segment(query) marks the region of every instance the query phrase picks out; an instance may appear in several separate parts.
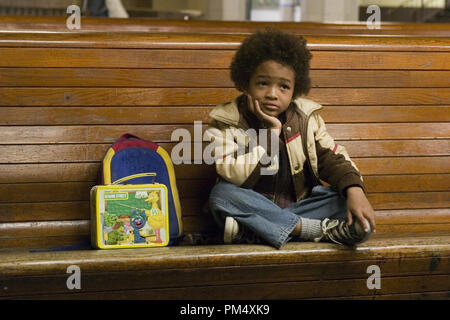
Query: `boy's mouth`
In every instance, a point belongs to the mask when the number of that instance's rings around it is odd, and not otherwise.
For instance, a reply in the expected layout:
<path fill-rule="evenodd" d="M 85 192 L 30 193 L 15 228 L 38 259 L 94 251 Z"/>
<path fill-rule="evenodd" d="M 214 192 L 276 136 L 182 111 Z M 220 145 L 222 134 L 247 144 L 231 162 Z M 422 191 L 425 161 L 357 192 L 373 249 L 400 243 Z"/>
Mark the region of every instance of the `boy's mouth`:
<path fill-rule="evenodd" d="M 276 111 L 280 108 L 276 105 L 272 104 L 263 104 L 263 107 L 268 110 L 275 111 Z"/>

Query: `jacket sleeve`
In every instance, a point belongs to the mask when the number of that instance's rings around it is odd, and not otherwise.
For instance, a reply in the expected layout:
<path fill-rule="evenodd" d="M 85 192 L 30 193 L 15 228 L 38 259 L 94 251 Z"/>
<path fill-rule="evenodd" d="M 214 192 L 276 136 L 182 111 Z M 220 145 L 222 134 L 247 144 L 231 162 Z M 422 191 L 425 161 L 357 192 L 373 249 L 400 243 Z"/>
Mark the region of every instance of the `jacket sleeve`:
<path fill-rule="evenodd" d="M 257 135 L 257 131 L 255 129 L 253 136 L 251 131 L 237 128 L 227 125 L 213 119 L 205 132 L 205 139 L 211 143 L 205 148 L 205 155 L 214 161 L 217 173 L 224 179 L 236 185 L 246 188 L 252 188 L 257 182 L 262 174 L 274 174 L 278 168 L 278 156 L 270 157 L 272 150 L 270 135 L 263 137 Z"/>
<path fill-rule="evenodd" d="M 315 133 L 315 143 L 318 160 L 318 166 L 319 178 L 330 184 L 333 188 L 337 190 L 342 197 L 346 197 L 346 189 L 351 186 L 359 186 L 365 191 L 363 180 L 356 166 L 350 158 L 345 148 L 341 145 L 336 144 L 334 140 L 327 131 L 324 121 L 321 116 L 316 113 L 313 116 L 317 124 L 317 129 Z"/>

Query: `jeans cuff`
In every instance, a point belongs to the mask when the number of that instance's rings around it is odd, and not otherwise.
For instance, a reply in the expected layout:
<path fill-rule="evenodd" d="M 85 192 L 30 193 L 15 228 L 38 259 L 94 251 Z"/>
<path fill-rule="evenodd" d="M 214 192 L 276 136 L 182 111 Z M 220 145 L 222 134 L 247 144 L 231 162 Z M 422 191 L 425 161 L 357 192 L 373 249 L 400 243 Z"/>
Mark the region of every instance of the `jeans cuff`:
<path fill-rule="evenodd" d="M 289 235 L 291 234 L 291 233 L 297 225 L 301 218 L 298 216 L 294 216 L 296 217 L 293 217 L 289 225 L 285 228 L 281 229 L 279 234 L 277 243 L 275 243 L 275 246 L 279 249 L 287 242 L 293 237 Z"/>

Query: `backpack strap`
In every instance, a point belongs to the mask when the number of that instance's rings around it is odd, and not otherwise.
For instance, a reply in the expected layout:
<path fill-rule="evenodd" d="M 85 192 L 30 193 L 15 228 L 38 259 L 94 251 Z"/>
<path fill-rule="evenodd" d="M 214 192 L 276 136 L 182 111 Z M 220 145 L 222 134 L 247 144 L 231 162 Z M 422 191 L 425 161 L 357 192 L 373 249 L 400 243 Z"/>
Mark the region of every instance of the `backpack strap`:
<path fill-rule="evenodd" d="M 152 184 L 154 184 L 154 180 L 156 175 L 156 173 L 140 173 L 138 174 L 130 175 L 119 179 L 111 183 L 112 185 L 116 185 L 121 183 L 122 182 L 133 179 L 147 176 L 151 176 L 153 177 L 152 182 Z"/>

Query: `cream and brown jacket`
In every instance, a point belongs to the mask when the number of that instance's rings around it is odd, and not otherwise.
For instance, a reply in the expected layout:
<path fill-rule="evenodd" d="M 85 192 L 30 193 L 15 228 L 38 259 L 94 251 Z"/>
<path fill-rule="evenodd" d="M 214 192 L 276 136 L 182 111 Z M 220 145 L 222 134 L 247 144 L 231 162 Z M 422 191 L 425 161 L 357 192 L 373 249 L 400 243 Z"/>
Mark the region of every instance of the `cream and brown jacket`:
<path fill-rule="evenodd" d="M 287 152 L 288 166 L 292 179 L 289 183 L 281 182 L 285 186 L 293 186 L 294 190 L 295 200 L 300 200 L 306 196 L 305 190 L 326 182 L 339 192 L 341 196 L 345 197 L 345 189 L 350 186 L 359 186 L 365 190 L 360 173 L 343 146 L 336 144 L 332 137 L 328 134 L 324 121 L 317 112 L 322 106 L 308 99 L 302 98 L 296 98 L 291 104 L 286 112 L 285 119 L 280 136 Z M 246 106 L 241 106 L 247 100 L 240 96 L 230 103 L 218 105 L 209 113 L 212 120 L 204 136 L 212 142 L 209 147 L 215 160 L 216 171 L 222 178 L 238 186 L 246 188 L 252 188 L 270 171 L 277 173 L 279 155 L 273 152 L 273 142 L 270 138 L 270 132 L 263 138 L 264 132 L 258 131 L 258 143 L 253 143 L 248 117 L 245 117 Z"/>

